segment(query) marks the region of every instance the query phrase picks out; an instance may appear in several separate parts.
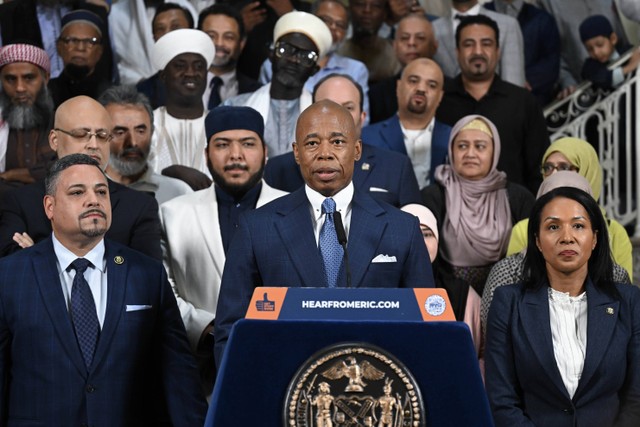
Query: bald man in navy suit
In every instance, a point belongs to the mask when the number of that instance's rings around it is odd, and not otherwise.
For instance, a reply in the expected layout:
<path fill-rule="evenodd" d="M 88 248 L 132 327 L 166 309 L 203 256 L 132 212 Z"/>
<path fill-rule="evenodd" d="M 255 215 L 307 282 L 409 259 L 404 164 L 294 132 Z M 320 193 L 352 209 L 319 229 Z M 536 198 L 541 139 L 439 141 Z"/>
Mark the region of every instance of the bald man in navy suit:
<path fill-rule="evenodd" d="M 305 186 L 241 217 L 239 228 L 229 250 L 223 274 L 215 324 L 216 362 L 220 363 L 229 333 L 234 322 L 244 316 L 254 289 L 259 286 L 310 287 L 396 287 L 434 287 L 434 282 L 429 257 L 416 217 L 409 215 L 386 203 L 376 201 L 365 193 L 354 188 L 352 180 L 354 164 L 360 158 L 362 150 L 353 119 L 347 109 L 331 101 L 325 100 L 314 103 L 299 116 L 296 128 L 296 141 L 293 145 L 293 152 L 305 181 Z M 335 247 L 337 231 L 327 231 L 324 226 L 336 221 L 336 211 L 341 214 L 347 241 L 346 245 L 349 255 L 350 275 L 346 274 L 344 258 L 339 266 Z M 328 262 L 325 250 L 326 245 L 331 245 L 334 257 Z"/>

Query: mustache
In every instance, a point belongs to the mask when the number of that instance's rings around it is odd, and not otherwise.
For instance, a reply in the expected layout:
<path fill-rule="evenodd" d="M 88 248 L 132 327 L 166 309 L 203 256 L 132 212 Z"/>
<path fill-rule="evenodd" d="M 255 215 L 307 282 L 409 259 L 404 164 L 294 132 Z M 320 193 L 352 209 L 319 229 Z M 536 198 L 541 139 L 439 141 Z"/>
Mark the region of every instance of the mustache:
<path fill-rule="evenodd" d="M 216 46 L 216 53 L 220 52 L 224 53 L 228 55 L 231 54 L 231 51 L 228 49 L 224 47 L 220 46 L 221 47 Z"/>
<path fill-rule="evenodd" d="M 120 158 L 130 155 L 128 154 L 135 154 L 141 157 L 146 157 L 145 152 L 139 148 L 137 147 L 130 147 L 132 148 L 127 148 L 122 150 L 118 155 L 119 159 Z"/>
<path fill-rule="evenodd" d="M 229 165 L 224 166 L 224 171 L 227 171 L 235 169 L 239 169 L 244 171 L 248 171 L 249 169 L 247 165 L 238 163 L 234 163 Z"/>
<path fill-rule="evenodd" d="M 83 219 L 91 215 L 97 214 L 106 219 L 106 213 L 103 211 L 99 209 L 91 209 L 87 211 L 86 211 L 80 215 L 80 219 Z"/>
<path fill-rule="evenodd" d="M 487 58 L 485 56 L 481 55 L 472 55 L 469 60 L 472 61 L 478 59 L 483 60 L 481 61 L 487 62 Z"/>

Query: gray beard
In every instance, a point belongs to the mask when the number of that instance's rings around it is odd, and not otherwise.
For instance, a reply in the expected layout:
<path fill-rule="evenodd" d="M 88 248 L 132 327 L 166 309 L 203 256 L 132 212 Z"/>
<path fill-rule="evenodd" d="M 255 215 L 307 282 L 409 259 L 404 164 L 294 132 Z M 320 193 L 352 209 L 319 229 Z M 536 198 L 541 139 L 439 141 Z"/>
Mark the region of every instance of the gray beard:
<path fill-rule="evenodd" d="M 12 103 L 10 98 L 0 89 L 0 108 L 2 111 L 2 119 L 8 123 L 10 128 L 23 130 L 44 127 L 48 126 L 53 112 L 53 101 L 49 93 L 46 84 L 39 92 L 33 105 L 16 105 Z"/>
<path fill-rule="evenodd" d="M 111 156 L 109 162 L 111 166 L 123 176 L 127 177 L 136 175 L 144 171 L 147 166 L 147 158 L 142 159 L 139 161 L 129 161 L 121 160 L 116 156 Z"/>

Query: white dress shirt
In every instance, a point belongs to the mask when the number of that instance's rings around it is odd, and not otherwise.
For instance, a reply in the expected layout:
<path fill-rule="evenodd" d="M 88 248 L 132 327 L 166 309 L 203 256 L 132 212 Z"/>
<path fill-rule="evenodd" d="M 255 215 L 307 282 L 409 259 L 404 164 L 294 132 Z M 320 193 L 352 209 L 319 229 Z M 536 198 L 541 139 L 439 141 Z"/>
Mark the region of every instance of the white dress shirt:
<path fill-rule="evenodd" d="M 555 359 L 563 381 L 571 399 L 574 395 L 582 373 L 585 358 L 587 341 L 587 297 L 586 292 L 574 297 L 566 293 L 560 292 L 549 287 L 549 304 L 550 322 Z"/>
<path fill-rule="evenodd" d="M 431 163 L 431 155 L 432 139 L 435 122 L 435 116 L 428 125 L 424 129 L 414 130 L 408 130 L 400 123 L 406 150 L 412 164 L 416 177 L 421 188 L 430 183 L 429 178 Z"/>
<path fill-rule="evenodd" d="M 88 267 L 84 274 L 85 279 L 89 285 L 94 300 L 100 327 L 102 328 L 104 321 L 106 311 L 107 299 L 107 278 L 104 240 L 101 240 L 94 248 L 83 257 L 91 262 L 93 265 Z M 57 260 L 57 267 L 64 297 L 68 311 L 70 308 L 70 299 L 73 282 L 76 272 L 74 269 L 67 270 L 71 263 L 79 257 L 71 252 L 58 241 L 53 232 L 52 237 L 54 250 Z"/>
<path fill-rule="evenodd" d="M 342 221 L 345 231 L 345 233 L 348 237 L 351 218 L 352 202 L 354 194 L 354 187 L 352 181 L 346 187 L 332 197 L 336 204 L 336 211 L 341 213 Z M 311 214 L 313 223 L 316 243 L 319 244 L 319 236 L 326 217 L 322 212 L 322 204 L 326 197 L 316 191 L 305 185 L 305 191 L 310 203 Z"/>

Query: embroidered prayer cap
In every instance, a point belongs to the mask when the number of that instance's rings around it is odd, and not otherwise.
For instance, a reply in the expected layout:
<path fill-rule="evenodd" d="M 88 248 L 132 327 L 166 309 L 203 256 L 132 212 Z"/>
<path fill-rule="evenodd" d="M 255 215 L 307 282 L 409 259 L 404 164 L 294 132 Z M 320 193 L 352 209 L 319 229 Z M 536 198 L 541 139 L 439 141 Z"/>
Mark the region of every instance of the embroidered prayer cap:
<path fill-rule="evenodd" d="M 281 16 L 276 23 L 274 30 L 274 41 L 278 41 L 282 36 L 292 33 L 301 33 L 311 39 L 318 49 L 318 54 L 319 58 L 324 57 L 327 53 L 332 44 L 332 36 L 328 26 L 319 18 L 312 14 L 306 12 L 296 11 L 292 11 Z"/>
<path fill-rule="evenodd" d="M 28 44 L 10 44 L 0 48 L 0 68 L 12 63 L 25 62 L 33 64 L 43 69 L 46 73 L 50 73 L 50 60 L 46 52 L 41 48 Z"/>
<path fill-rule="evenodd" d="M 439 241 L 439 235 L 437 223 L 437 220 L 432 212 L 426 207 L 422 205 L 418 204 L 409 204 L 402 207 L 401 210 L 416 216 L 419 220 L 420 225 L 427 226 L 433 233 L 437 241 Z"/>
<path fill-rule="evenodd" d="M 580 38 L 583 43 L 595 37 L 601 36 L 609 38 L 614 31 L 610 22 L 604 15 L 594 15 L 587 18 L 580 24 L 579 28 Z"/>
<path fill-rule="evenodd" d="M 104 31 L 103 32 L 104 27 L 105 29 L 104 22 L 101 17 L 91 11 L 82 9 L 78 9 L 70 12 L 63 16 L 61 20 L 61 34 L 67 26 L 76 23 L 84 23 L 89 25 L 95 28 L 98 32 L 101 38 Z"/>
<path fill-rule="evenodd" d="M 470 130 L 477 130 L 482 132 L 486 134 L 493 139 L 493 133 L 485 121 L 479 118 L 476 118 L 471 121 L 462 127 L 459 131 Z"/>
<path fill-rule="evenodd" d="M 205 128 L 208 143 L 212 136 L 220 132 L 239 129 L 252 131 L 256 133 L 264 144 L 264 120 L 261 114 L 253 108 L 244 106 L 218 106 L 209 112 L 205 119 Z"/>
<path fill-rule="evenodd" d="M 179 29 L 170 32 L 162 36 L 154 45 L 151 52 L 151 58 L 152 64 L 157 71 L 163 70 L 172 59 L 181 54 L 188 53 L 199 54 L 204 58 L 209 69 L 215 57 L 215 47 L 210 37 L 204 31 L 193 29 Z"/>

